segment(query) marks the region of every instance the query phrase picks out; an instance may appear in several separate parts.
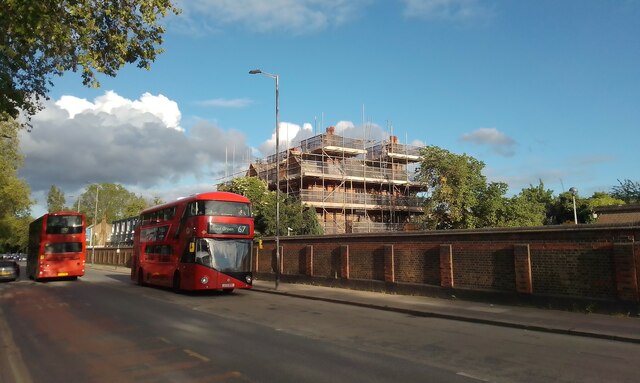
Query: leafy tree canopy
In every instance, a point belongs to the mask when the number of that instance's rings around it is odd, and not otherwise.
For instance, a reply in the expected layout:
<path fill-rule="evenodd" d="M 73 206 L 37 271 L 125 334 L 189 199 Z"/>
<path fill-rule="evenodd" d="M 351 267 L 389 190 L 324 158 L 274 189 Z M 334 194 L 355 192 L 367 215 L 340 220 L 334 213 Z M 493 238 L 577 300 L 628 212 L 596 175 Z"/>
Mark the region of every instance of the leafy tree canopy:
<path fill-rule="evenodd" d="M 48 212 L 55 212 L 65 210 L 65 197 L 63 192 L 55 185 L 51 185 L 51 187 L 48 193 L 47 200 L 47 204 Z"/>
<path fill-rule="evenodd" d="M 52 77 L 61 75 L 67 71 L 80 71 L 85 86 L 99 87 L 96 72 L 114 77 L 125 64 L 135 63 L 139 68 L 148 69 L 162 49 L 164 28 L 157 22 L 169 12 L 180 13 L 170 0 L 124 0 L 118 1 L 86 0 L 33 1 L 29 0 L 5 0 L 0 3 L 0 89 L 0 111 L 16 119 L 21 109 L 28 116 L 36 114 L 52 85 Z"/>
<path fill-rule="evenodd" d="M 238 177 L 227 183 L 218 186 L 218 190 L 236 193 L 245 196 L 252 202 L 256 236 L 272 236 L 276 234 L 276 191 L 268 191 L 266 183 L 256 177 Z M 303 205 L 296 199 L 292 197 L 287 198 L 285 194 L 280 193 L 280 216 L 279 235 L 287 235 L 287 228 L 291 228 L 292 235 L 317 235 L 322 234 L 322 228 L 318 220 L 314 209 Z"/>
<path fill-rule="evenodd" d="M 587 201 L 587 203 L 592 209 L 596 207 L 603 206 L 607 206 L 622 205 L 626 203 L 623 199 L 616 198 L 605 192 L 595 192 Z"/>
<path fill-rule="evenodd" d="M 531 185 L 527 188 L 523 188 L 519 194 L 511 198 L 508 203 L 508 213 L 509 219 L 503 223 L 505 227 L 517 227 L 540 226 L 548 223 L 547 212 L 554 200 L 553 191 L 545 188 L 543 183 L 540 179 L 538 186 Z"/>
<path fill-rule="evenodd" d="M 613 187 L 611 192 L 611 196 L 618 199 L 622 200 L 626 203 L 633 204 L 640 203 L 640 182 L 636 181 L 634 182 L 628 179 L 622 181 L 618 180 L 619 185 Z"/>
<path fill-rule="evenodd" d="M 485 163 L 465 154 L 458 155 L 436 146 L 427 146 L 421 150 L 422 156 L 420 166 L 417 170 L 417 178 L 429 192 L 425 207 L 425 222 L 428 228 L 473 228 L 477 226 L 477 218 L 473 213 L 472 209 L 478 205 L 480 195 L 486 188 L 486 179 L 481 173 Z"/>
<path fill-rule="evenodd" d="M 17 175 L 17 171 L 22 162 L 22 157 L 18 151 L 19 143 L 17 134 L 19 127 L 19 123 L 5 113 L 0 113 L 0 249 L 4 251 L 18 251 L 26 246 L 25 238 L 28 231 L 23 233 L 19 230 L 26 220 L 27 226 L 30 219 L 30 207 L 33 203 L 30 199 L 30 187 Z"/>
<path fill-rule="evenodd" d="M 135 193 L 130 192 L 120 184 L 108 183 L 94 184 L 87 187 L 86 191 L 82 193 L 76 203 L 80 206 L 80 211 L 86 215 L 88 225 L 93 224 L 96 210 L 97 210 L 97 221 L 99 222 L 104 218 L 109 222 L 134 216 L 139 215 L 141 211 L 152 205 L 142 197 L 135 195 Z"/>

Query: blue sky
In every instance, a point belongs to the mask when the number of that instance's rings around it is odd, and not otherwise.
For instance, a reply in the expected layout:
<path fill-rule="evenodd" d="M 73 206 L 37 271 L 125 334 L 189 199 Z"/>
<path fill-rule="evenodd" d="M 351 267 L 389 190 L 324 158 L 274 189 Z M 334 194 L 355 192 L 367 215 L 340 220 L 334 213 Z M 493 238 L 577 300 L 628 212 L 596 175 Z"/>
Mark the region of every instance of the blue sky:
<path fill-rule="evenodd" d="M 582 197 L 610 189 L 623 179 L 640 180 L 637 164 L 640 158 L 634 144 L 640 140 L 640 0 L 574 0 L 556 1 L 442 0 L 243 0 L 234 1 L 194 0 L 178 2 L 184 13 L 166 20 L 165 51 L 147 72 L 131 66 L 122 70 L 116 78 L 101 78 L 101 89 L 85 89 L 75 73 L 56 79 L 47 109 L 34 119 L 34 131 L 22 135 L 22 149 L 26 159 L 21 175 L 30 183 L 39 205 L 34 214 L 41 213 L 50 184 L 57 184 L 69 196 L 78 194 L 91 182 L 116 182 L 144 196 L 158 195 L 166 199 L 209 189 L 223 177 L 246 168 L 247 159 L 273 154 L 275 81 L 265 76 L 247 74 L 257 68 L 280 76 L 280 100 L 281 140 L 295 142 L 334 124 L 344 136 L 362 137 L 364 121 L 368 138 L 383 139 L 392 132 L 403 142 L 435 145 L 457 153 L 467 153 L 484 162 L 487 180 L 508 182 L 512 194 L 540 180 L 557 194 L 575 186 Z"/>

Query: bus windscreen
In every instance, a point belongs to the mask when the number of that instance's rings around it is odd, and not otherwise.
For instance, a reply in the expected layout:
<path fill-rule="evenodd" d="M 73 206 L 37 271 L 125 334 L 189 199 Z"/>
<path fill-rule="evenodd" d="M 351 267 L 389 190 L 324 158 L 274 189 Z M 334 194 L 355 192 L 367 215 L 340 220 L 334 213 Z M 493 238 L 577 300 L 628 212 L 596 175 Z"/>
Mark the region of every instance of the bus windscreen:
<path fill-rule="evenodd" d="M 251 214 L 251 205 L 246 203 L 238 202 L 208 200 L 202 201 L 203 200 L 194 202 L 190 206 L 189 215 L 194 216 L 202 215 L 211 216 L 222 216 L 245 217 L 249 217 Z"/>
<path fill-rule="evenodd" d="M 208 238 L 203 238 L 198 240 L 196 247 L 196 255 L 195 262 L 222 272 L 243 272 L 250 271 L 251 247 L 251 241 L 247 240 L 224 240 Z"/>
<path fill-rule="evenodd" d="M 46 234 L 79 234 L 83 232 L 82 223 L 82 217 L 77 215 L 50 215 L 47 220 Z"/>

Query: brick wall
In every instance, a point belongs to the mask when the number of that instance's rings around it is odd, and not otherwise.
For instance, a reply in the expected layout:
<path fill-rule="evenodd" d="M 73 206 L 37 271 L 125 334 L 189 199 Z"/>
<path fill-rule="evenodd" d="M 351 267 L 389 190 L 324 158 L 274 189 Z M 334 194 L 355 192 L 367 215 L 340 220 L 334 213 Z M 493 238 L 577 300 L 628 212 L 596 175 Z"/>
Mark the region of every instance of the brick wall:
<path fill-rule="evenodd" d="M 125 248 L 96 248 L 93 251 L 91 248 L 87 248 L 86 263 L 106 264 L 110 265 L 130 267 L 133 249 L 129 247 Z"/>
<path fill-rule="evenodd" d="M 284 257 L 283 276 L 320 283 L 338 279 L 342 286 L 357 285 L 362 286 L 362 281 L 389 283 L 393 286 L 402 286 L 403 291 L 414 289 L 418 291 L 423 287 L 520 294 L 553 297 L 569 297 L 638 303 L 640 299 L 640 244 L 634 240 L 640 237 L 640 226 L 590 225 L 517 229 L 475 230 L 458 230 L 414 233 L 328 235 L 315 237 L 280 237 L 280 244 L 285 254 L 296 254 Z M 257 258 L 273 252 L 274 241 L 266 238 L 263 250 L 256 251 Z M 262 262 L 256 270 L 258 275 L 267 276 L 274 272 L 269 268 L 262 268 Z"/>

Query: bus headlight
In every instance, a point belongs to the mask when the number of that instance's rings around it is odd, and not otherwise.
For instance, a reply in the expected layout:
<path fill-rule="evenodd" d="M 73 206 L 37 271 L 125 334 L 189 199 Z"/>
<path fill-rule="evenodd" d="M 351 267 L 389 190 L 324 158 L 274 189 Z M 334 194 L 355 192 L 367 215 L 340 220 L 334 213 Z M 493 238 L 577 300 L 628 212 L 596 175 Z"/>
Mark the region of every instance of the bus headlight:
<path fill-rule="evenodd" d="M 251 284 L 252 282 L 252 277 L 250 275 L 246 275 L 245 280 L 247 284 Z"/>
<path fill-rule="evenodd" d="M 203 284 L 207 284 L 209 280 L 207 276 L 203 276 L 200 280 L 201 283 Z"/>

